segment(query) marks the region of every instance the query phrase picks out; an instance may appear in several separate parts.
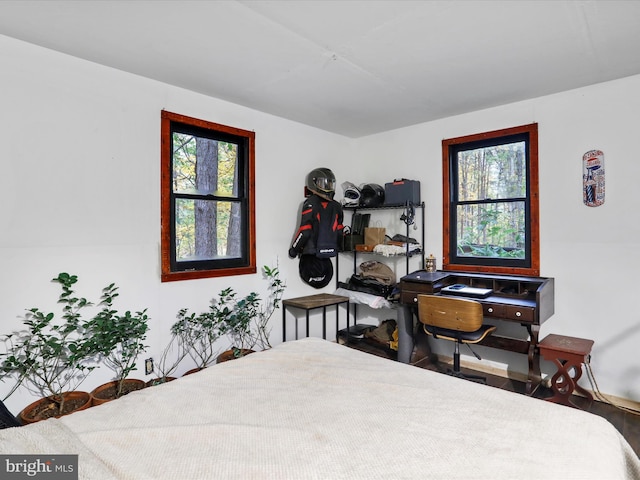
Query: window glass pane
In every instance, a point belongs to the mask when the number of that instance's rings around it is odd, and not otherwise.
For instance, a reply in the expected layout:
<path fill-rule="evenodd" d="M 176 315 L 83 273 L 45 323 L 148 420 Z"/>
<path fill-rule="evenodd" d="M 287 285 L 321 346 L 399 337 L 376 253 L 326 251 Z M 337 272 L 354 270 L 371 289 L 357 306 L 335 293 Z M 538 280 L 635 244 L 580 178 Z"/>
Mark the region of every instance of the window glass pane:
<path fill-rule="evenodd" d="M 526 194 L 526 158 L 525 141 L 517 142 L 461 151 L 457 154 L 458 188 L 458 201 L 470 201 L 491 199 L 524 198 Z"/>
<path fill-rule="evenodd" d="M 222 142 L 218 142 L 218 166 L 219 172 L 217 190 L 219 196 L 238 196 L 238 190 L 237 179 L 238 177 L 237 165 L 238 151 L 238 145 L 232 143 Z"/>
<path fill-rule="evenodd" d="M 525 234 L 526 230 L 525 219 L 525 202 L 504 202 L 485 204 L 473 204 L 457 205 L 457 255 L 463 257 L 515 258 L 520 259 L 525 258 Z"/>
<path fill-rule="evenodd" d="M 182 133 L 176 132 L 173 135 L 173 193 L 205 195 L 230 196 L 237 196 L 238 192 L 237 182 L 238 174 L 237 168 L 238 154 L 238 144 L 224 142 Z"/>
<path fill-rule="evenodd" d="M 226 258 L 240 258 L 242 254 L 242 230 L 240 224 L 240 203 L 210 200 L 176 199 L 175 220 L 176 261 L 196 261 Z"/>

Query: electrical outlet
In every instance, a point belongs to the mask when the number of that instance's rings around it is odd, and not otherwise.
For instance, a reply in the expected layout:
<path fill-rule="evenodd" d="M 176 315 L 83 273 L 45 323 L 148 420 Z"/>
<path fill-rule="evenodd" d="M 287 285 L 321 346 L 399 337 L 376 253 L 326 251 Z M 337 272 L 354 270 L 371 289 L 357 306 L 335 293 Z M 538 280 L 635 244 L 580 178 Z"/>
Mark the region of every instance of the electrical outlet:
<path fill-rule="evenodd" d="M 149 375 L 153 373 L 154 368 L 153 367 L 153 358 L 149 358 L 145 360 L 145 375 Z"/>

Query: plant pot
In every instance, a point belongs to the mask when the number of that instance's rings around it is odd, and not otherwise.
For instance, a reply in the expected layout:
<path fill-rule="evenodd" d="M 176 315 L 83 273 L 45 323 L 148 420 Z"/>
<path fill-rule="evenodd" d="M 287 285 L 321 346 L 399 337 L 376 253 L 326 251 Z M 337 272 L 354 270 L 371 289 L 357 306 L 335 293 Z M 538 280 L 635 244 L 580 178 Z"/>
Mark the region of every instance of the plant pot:
<path fill-rule="evenodd" d="M 92 405 L 91 396 L 88 392 L 76 391 L 63 393 L 65 404 L 63 412 L 57 412 L 57 403 L 53 401 L 52 397 L 43 398 L 30 404 L 21 411 L 18 416 L 22 424 L 29 424 L 50 418 L 57 418 L 81 410 L 88 408 Z"/>
<path fill-rule="evenodd" d="M 236 349 L 232 349 L 224 352 L 217 357 L 217 363 L 220 363 L 239 358 L 254 353 L 254 350 L 246 349 L 241 349 L 241 355 L 237 356 L 235 355 Z"/>
<path fill-rule="evenodd" d="M 191 369 L 185 372 L 183 375 L 184 376 L 190 375 L 198 372 L 204 369 L 204 367 L 197 367 L 192 369 Z"/>
<path fill-rule="evenodd" d="M 113 381 L 104 384 L 97 387 L 90 393 L 93 401 L 93 405 L 99 405 L 110 401 L 116 399 L 117 389 L 117 381 Z M 145 388 L 146 384 L 143 380 L 133 379 L 125 379 L 124 382 L 122 395 L 125 395 L 131 392 Z"/>
<path fill-rule="evenodd" d="M 172 377 L 168 376 L 170 377 L 164 377 L 156 378 L 152 379 L 147 382 L 146 383 L 146 387 L 150 387 L 159 385 L 165 383 L 167 383 L 176 379 L 176 377 Z"/>

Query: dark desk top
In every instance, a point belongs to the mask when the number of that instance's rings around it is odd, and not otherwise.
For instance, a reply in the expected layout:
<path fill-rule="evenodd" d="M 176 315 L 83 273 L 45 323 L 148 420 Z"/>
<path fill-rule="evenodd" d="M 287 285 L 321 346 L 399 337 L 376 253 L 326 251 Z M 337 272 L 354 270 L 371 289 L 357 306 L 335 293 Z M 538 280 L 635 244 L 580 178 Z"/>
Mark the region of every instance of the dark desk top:
<path fill-rule="evenodd" d="M 491 280 L 498 280 L 520 282 L 543 282 L 551 279 L 546 277 L 532 277 L 517 275 L 499 274 L 475 272 L 445 271 L 428 272 L 425 270 L 417 270 L 402 277 L 401 281 L 427 282 L 432 283 L 451 278 L 469 278 L 471 281 L 484 279 Z"/>
<path fill-rule="evenodd" d="M 532 277 L 516 275 L 492 274 L 477 272 L 442 271 L 430 272 L 419 270 L 402 277 L 400 281 L 400 289 L 401 303 L 408 305 L 416 305 L 418 294 L 440 294 L 442 288 L 455 284 L 461 284 L 484 289 L 491 289 L 493 293 L 483 298 L 473 298 L 478 302 L 494 306 L 504 305 L 506 310 L 501 313 L 496 312 L 495 307 L 492 313 L 499 318 L 503 318 L 518 321 L 523 320 L 524 312 L 520 312 L 513 309 L 526 308 L 533 309 L 534 313 L 528 315 L 529 321 L 539 325 L 554 314 L 554 279 L 549 277 Z"/>

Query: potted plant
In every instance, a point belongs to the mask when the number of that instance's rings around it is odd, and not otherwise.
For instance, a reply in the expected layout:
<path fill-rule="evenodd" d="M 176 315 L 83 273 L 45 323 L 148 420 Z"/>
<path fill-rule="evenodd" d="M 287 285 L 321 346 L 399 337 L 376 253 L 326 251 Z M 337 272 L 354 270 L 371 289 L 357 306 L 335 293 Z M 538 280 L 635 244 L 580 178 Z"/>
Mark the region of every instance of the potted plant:
<path fill-rule="evenodd" d="M 279 271 L 278 266 L 274 267 L 265 266 L 263 268 L 263 277 L 269 282 L 268 291 L 268 297 L 264 305 L 258 310 L 258 314 L 254 319 L 253 328 L 254 336 L 256 340 L 255 344 L 264 350 L 272 347 L 269 341 L 271 329 L 269 325 L 269 321 L 275 311 L 279 308 L 286 286 L 279 276 Z"/>
<path fill-rule="evenodd" d="M 228 335 L 231 340 L 231 348 L 221 354 L 218 358 L 218 363 L 243 356 L 254 351 L 255 348 L 265 349 L 272 348 L 269 339 L 271 329 L 269 321 L 275 311 L 279 307 L 285 288 L 283 281 L 279 277 L 279 268 L 275 267 L 263 266 L 263 276 L 269 283 L 267 299 L 263 305 L 259 296 L 256 292 L 252 292 L 243 298 L 236 300 L 236 293 L 228 288 L 220 294 L 217 304 L 213 301 L 214 309 L 218 315 L 221 332 Z"/>
<path fill-rule="evenodd" d="M 231 340 L 231 348 L 218 356 L 217 361 L 218 363 L 243 356 L 253 352 L 253 348 L 257 342 L 257 337 L 252 327 L 254 319 L 257 317 L 260 305 L 260 299 L 257 293 L 252 292 L 243 298 L 236 300 L 236 292 L 228 288 L 219 293 L 219 299 L 212 301 L 212 307 L 213 313 L 219 321 L 221 334 L 228 335 Z"/>
<path fill-rule="evenodd" d="M 90 395 L 86 392 L 78 392 L 78 388 L 96 366 L 95 361 L 97 352 L 81 319 L 81 312 L 93 303 L 84 298 L 76 297 L 73 288 L 78 276 L 61 273 L 51 281 L 58 282 L 62 289 L 58 302 L 63 305 L 62 314 L 58 319 L 54 313 L 46 313 L 38 308 L 29 309 L 23 321 L 26 328 L 5 336 L 2 340 L 4 347 L 1 356 L 0 370 L 6 378 L 13 378 L 15 384 L 11 392 L 21 385 L 43 398 L 25 408 L 19 415 L 22 423 L 32 423 L 46 418 L 62 416 L 76 410 L 86 408 L 91 405 Z"/>
<path fill-rule="evenodd" d="M 177 338 L 183 349 L 194 361 L 197 366 L 186 373 L 193 373 L 214 363 L 240 357 L 252 352 L 258 347 L 262 349 L 270 348 L 269 337 L 270 331 L 269 320 L 279 305 L 285 288 L 279 277 L 278 267 L 271 268 L 264 265 L 263 270 L 264 277 L 269 281 L 269 298 L 264 307 L 257 293 L 253 292 L 240 299 L 233 288 L 222 289 L 217 298 L 212 299 L 208 311 L 199 314 L 189 313 L 187 309 L 181 309 L 177 315 L 178 319 L 171 329 L 172 334 Z M 232 341 L 230 349 L 220 354 L 219 341 L 225 335 Z"/>
<path fill-rule="evenodd" d="M 103 309 L 84 326 L 91 336 L 92 346 L 100 353 L 102 362 L 114 372 L 114 380 L 98 387 L 91 392 L 95 405 L 118 398 L 128 393 L 145 387 L 145 382 L 137 379 L 129 379 L 128 374 L 137 369 L 136 364 L 138 356 L 148 348 L 144 343 L 148 329 L 148 317 L 146 313 L 146 309 L 135 313 L 127 310 L 123 315 L 113 308 L 113 299 L 118 296 L 118 288 L 114 283 L 103 289 L 102 301 Z"/>
<path fill-rule="evenodd" d="M 187 308 L 180 310 L 177 315 L 177 321 L 171 326 L 171 334 L 176 339 L 180 354 L 184 353 L 183 358 L 187 355 L 194 361 L 195 367 L 188 371 L 187 374 L 198 371 L 214 363 L 220 348 L 215 344 L 221 335 L 219 328 L 219 319 L 214 313 L 213 308 L 209 311 L 198 314 L 194 313 L 189 314 Z"/>
<path fill-rule="evenodd" d="M 181 362 L 189 353 L 186 348 L 180 337 L 172 333 L 169 341 L 159 358 L 153 367 L 153 371 L 157 376 L 147 382 L 145 386 L 154 386 L 174 380 L 176 377 L 172 376 Z"/>

